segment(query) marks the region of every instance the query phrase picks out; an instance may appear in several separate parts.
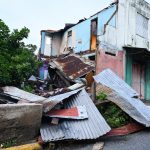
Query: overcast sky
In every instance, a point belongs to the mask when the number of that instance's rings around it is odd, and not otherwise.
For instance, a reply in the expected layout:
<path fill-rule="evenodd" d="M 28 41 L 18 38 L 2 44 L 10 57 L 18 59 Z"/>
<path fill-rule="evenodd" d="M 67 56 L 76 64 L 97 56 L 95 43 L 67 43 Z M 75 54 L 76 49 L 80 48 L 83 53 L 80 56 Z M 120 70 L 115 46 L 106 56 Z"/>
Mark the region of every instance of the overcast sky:
<path fill-rule="evenodd" d="M 65 23 L 75 23 L 79 20 L 85 17 L 89 17 L 100 10 L 105 6 L 111 2 L 113 1 L 111 0 L 0 0 L 0 17 L 10 28 L 11 29 L 26 27 L 30 29 L 30 34 L 27 43 L 31 43 L 37 45 L 39 49 L 40 43 L 40 30 L 45 29 L 58 29 L 63 28 Z M 149 1 L 150 3 L 150 0 L 146 0 Z"/>
<path fill-rule="evenodd" d="M 10 28 L 11 29 L 26 27 L 30 29 L 30 34 L 27 43 L 29 43 L 36 44 L 39 48 L 40 44 L 40 30 L 45 29 L 59 29 L 64 27 L 65 23 L 75 23 L 79 20 L 85 17 L 88 17 L 99 11 L 101 9 L 106 5 L 110 3 L 113 0 L 0 0 L 0 17 Z"/>

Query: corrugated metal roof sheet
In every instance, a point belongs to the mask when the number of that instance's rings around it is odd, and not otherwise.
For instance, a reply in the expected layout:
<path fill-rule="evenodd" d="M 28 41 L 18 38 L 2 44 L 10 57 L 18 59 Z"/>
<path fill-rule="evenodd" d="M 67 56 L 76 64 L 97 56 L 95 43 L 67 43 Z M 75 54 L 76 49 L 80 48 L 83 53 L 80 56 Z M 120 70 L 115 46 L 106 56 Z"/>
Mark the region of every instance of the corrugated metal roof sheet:
<path fill-rule="evenodd" d="M 50 111 L 54 106 L 62 101 L 67 98 L 79 92 L 80 91 L 82 90 L 80 89 L 78 89 L 76 90 L 62 94 L 47 98 L 47 99 L 42 102 L 43 106 L 43 111 L 46 112 Z"/>
<path fill-rule="evenodd" d="M 65 108 L 69 108 L 77 106 L 85 105 L 87 109 L 88 117 L 88 119 L 82 120 L 64 120 L 57 125 L 53 125 L 45 124 L 42 125 L 40 130 L 41 134 L 41 136 L 44 142 L 52 141 L 67 140 L 79 140 L 96 139 L 110 131 L 110 127 L 109 126 L 106 122 L 105 120 L 99 112 L 93 102 L 88 95 L 85 90 L 82 90 L 82 91 L 68 99 L 68 101 L 64 104 Z"/>
<path fill-rule="evenodd" d="M 118 93 L 122 93 L 128 95 L 130 97 L 134 97 L 139 95 L 136 91 L 131 88 L 127 83 L 120 78 L 113 72 L 109 69 L 106 69 L 99 74 L 95 76 L 94 75 L 94 79 L 97 83 L 101 83 L 101 84 L 106 86 L 112 89 Z"/>
<path fill-rule="evenodd" d="M 96 76 L 93 78 L 97 81 L 96 82 L 106 86 L 112 89 L 112 93 L 110 93 L 107 97 L 107 99 L 113 102 L 117 105 L 131 117 L 137 121 L 138 122 L 148 127 L 150 126 L 150 109 L 140 100 L 132 97 L 138 95 L 135 91 L 114 73 L 109 69 L 106 69 Z"/>
<path fill-rule="evenodd" d="M 117 105 L 125 112 L 131 117 L 138 122 L 146 126 L 146 127 L 150 127 L 150 108 L 144 104 L 141 100 L 129 97 L 128 95 L 122 93 L 118 94 L 115 92 L 111 93 L 107 98 L 111 101 Z"/>
<path fill-rule="evenodd" d="M 10 97 L 20 100 L 25 100 L 30 102 L 34 102 L 41 101 L 45 100 L 46 98 L 33 94 L 22 90 L 15 87 L 9 86 L 4 87 L 2 88 L 4 93 L 10 95 Z"/>
<path fill-rule="evenodd" d="M 65 75 L 71 79 L 75 79 L 81 77 L 94 70 L 96 69 L 92 66 L 83 62 L 80 58 L 75 55 L 67 55 L 69 56 L 60 57 L 53 61 L 56 65 L 58 69 L 62 71 Z"/>
<path fill-rule="evenodd" d="M 35 102 L 43 104 L 43 111 L 46 112 L 52 109 L 55 105 L 59 103 L 63 100 L 75 94 L 81 90 L 82 89 L 79 89 L 72 91 L 62 94 L 47 98 L 33 94 L 22 90 L 15 87 L 9 86 L 5 86 L 7 87 L 3 87 L 3 91 L 4 93 L 9 95 L 9 96 L 18 100 L 25 100 L 26 102 L 30 102 L 34 103 Z"/>

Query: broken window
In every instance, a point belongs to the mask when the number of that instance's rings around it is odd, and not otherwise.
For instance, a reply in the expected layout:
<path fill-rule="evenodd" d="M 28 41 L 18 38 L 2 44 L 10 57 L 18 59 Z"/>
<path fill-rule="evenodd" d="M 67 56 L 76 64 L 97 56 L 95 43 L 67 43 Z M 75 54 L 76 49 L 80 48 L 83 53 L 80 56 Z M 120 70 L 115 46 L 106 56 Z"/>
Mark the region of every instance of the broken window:
<path fill-rule="evenodd" d="M 113 56 L 116 56 L 116 54 L 109 52 L 105 52 L 105 54 Z"/>
<path fill-rule="evenodd" d="M 144 38 L 148 38 L 148 23 L 149 19 L 138 13 L 137 12 L 136 23 L 136 34 Z"/>

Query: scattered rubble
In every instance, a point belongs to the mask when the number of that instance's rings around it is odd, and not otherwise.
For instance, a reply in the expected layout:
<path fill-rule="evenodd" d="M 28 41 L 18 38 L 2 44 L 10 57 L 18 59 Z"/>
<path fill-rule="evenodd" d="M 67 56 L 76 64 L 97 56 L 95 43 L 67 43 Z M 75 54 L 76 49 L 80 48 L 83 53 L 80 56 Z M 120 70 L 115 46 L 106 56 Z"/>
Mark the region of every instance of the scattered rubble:
<path fill-rule="evenodd" d="M 26 138 L 30 131 L 30 137 L 37 136 L 40 127 L 40 138 L 42 142 L 60 142 L 74 140 L 72 141 L 92 140 L 96 140 L 102 136 L 111 134 L 111 128 L 102 115 L 90 97 L 91 93 L 91 87 L 95 79 L 98 85 L 98 90 L 105 93 L 100 96 L 103 100 L 107 99 L 108 102 L 112 102 L 118 106 L 133 119 L 147 127 L 150 127 L 150 109 L 138 99 L 138 93 L 129 86 L 114 73 L 109 69 L 104 70 L 99 74 L 93 77 L 94 73 L 94 68 L 88 61 L 88 65 L 82 58 L 73 54 L 67 54 L 57 58 L 53 58 L 46 62 L 46 73 L 43 79 L 41 79 L 32 75 L 29 79 L 29 83 L 34 87 L 33 94 L 12 86 L 8 86 L 1 88 L 0 95 L 0 110 L 4 120 L 1 121 L 0 130 L 7 126 L 7 130 L 0 131 L 4 140 L 7 140 L 7 136 L 3 136 L 8 134 L 13 135 L 11 138 L 17 137 L 21 140 Z M 72 64 L 75 64 L 73 69 L 71 68 Z M 16 115 L 12 115 L 12 111 L 15 112 Z M 20 130 L 23 126 L 24 130 Z"/>
<path fill-rule="evenodd" d="M 86 107 L 87 115 L 88 113 L 88 118 L 83 120 L 64 120 L 64 119 L 57 124 L 59 125 L 52 125 L 46 118 L 46 123 L 42 124 L 40 131 L 41 132 L 41 136 L 44 142 L 56 141 L 69 140 L 81 140 L 96 139 L 110 131 L 110 127 L 109 126 L 106 122 L 105 120 L 99 112 L 98 110 L 91 99 L 88 95 L 86 91 L 83 89 L 78 93 L 71 97 L 67 99 L 64 100 L 66 100 L 63 105 L 63 106 L 65 109 L 69 109 L 73 107 L 82 106 L 84 105 Z"/>

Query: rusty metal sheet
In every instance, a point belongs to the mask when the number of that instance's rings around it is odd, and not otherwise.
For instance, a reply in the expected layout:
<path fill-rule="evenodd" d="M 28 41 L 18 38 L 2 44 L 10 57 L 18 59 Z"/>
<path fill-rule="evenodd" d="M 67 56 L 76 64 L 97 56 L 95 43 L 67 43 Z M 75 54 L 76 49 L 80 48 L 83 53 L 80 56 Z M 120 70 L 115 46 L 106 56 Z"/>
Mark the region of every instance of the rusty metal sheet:
<path fill-rule="evenodd" d="M 60 57 L 53 61 L 56 65 L 58 69 L 59 68 L 65 75 L 71 79 L 75 79 L 81 77 L 94 70 L 96 69 L 92 66 L 83 62 L 80 58 L 75 55 L 67 55 L 69 56 Z"/>

